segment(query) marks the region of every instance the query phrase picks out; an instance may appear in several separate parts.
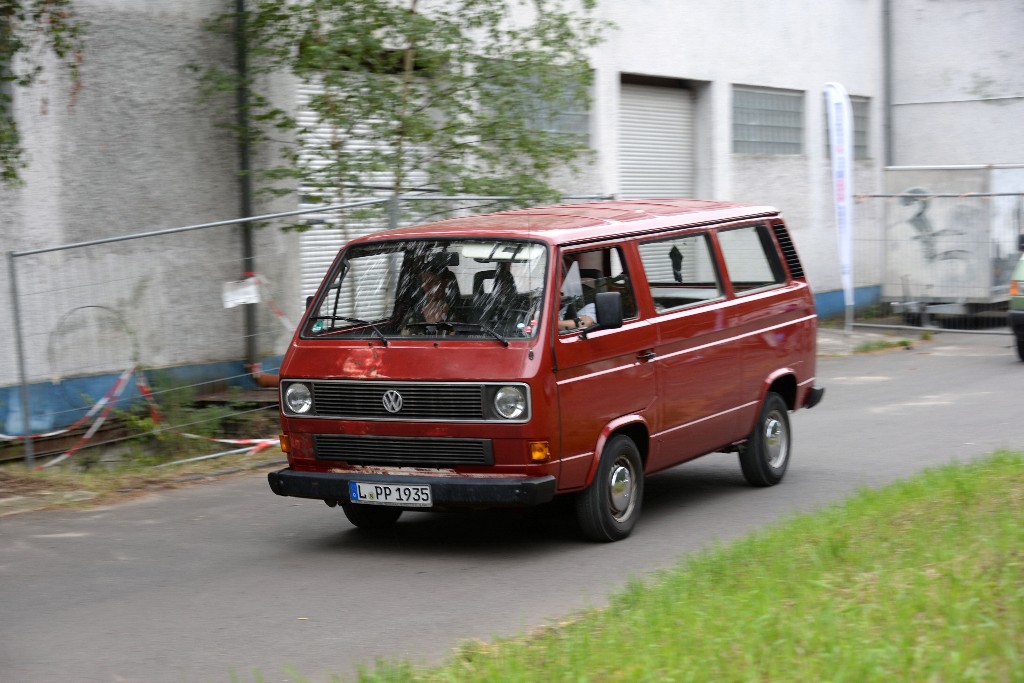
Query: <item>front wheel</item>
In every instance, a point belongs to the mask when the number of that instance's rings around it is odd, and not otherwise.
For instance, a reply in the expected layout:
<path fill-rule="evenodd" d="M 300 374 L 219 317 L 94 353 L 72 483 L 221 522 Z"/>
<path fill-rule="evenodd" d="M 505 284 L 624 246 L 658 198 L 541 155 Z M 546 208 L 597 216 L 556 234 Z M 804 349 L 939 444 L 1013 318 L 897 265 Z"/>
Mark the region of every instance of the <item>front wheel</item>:
<path fill-rule="evenodd" d="M 644 487 L 642 463 L 637 447 L 629 437 L 619 434 L 609 440 L 603 450 L 596 475 L 591 485 L 578 496 L 576 503 L 577 518 L 584 535 L 591 540 L 606 542 L 623 539 L 630 534 L 640 514 Z"/>
<path fill-rule="evenodd" d="M 770 486 L 778 483 L 783 479 L 788 465 L 792 441 L 787 405 L 780 395 L 770 391 L 765 398 L 753 431 L 747 441 L 740 447 L 739 458 L 743 475 L 747 482 L 753 486 Z"/>
<path fill-rule="evenodd" d="M 362 529 L 375 530 L 386 528 L 392 526 L 402 514 L 403 509 L 399 507 L 361 504 L 342 503 L 341 507 L 348 520 L 355 526 Z"/>

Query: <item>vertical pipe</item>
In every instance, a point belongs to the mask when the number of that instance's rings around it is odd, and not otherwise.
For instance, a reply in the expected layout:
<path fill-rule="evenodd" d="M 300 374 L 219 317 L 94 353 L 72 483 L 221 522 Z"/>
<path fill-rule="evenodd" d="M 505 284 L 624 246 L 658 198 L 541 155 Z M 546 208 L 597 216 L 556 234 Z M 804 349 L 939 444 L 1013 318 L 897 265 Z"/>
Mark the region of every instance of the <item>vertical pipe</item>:
<path fill-rule="evenodd" d="M 237 77 L 236 100 L 236 122 L 239 133 L 238 154 L 239 161 L 240 207 L 241 217 L 253 216 L 253 190 L 251 160 L 251 143 L 249 113 L 249 87 L 247 26 L 245 0 L 235 0 L 235 50 Z M 245 304 L 244 309 L 245 320 L 246 360 L 250 367 L 257 362 L 257 316 L 256 304 Z M 256 272 L 253 239 L 253 226 L 251 222 L 241 224 L 243 248 L 243 279 L 254 276 Z"/>
<path fill-rule="evenodd" d="M 401 200 L 398 191 L 398 187 L 388 200 L 387 207 L 387 211 L 388 229 L 393 229 L 399 226 L 400 218 L 400 204 Z"/>
<path fill-rule="evenodd" d="M 893 136 L 892 115 L 893 83 L 892 26 L 892 5 L 891 0 L 883 0 L 883 100 L 882 105 L 884 146 L 883 157 L 885 167 L 893 166 Z"/>
<path fill-rule="evenodd" d="M 34 466 L 34 446 L 31 432 L 29 391 L 25 360 L 16 272 L 14 252 L 8 252 L 8 264 L 15 339 L 18 370 L 19 374 L 21 411 L 23 418 L 23 429 L 25 438 L 24 457 L 26 466 L 30 468 Z"/>

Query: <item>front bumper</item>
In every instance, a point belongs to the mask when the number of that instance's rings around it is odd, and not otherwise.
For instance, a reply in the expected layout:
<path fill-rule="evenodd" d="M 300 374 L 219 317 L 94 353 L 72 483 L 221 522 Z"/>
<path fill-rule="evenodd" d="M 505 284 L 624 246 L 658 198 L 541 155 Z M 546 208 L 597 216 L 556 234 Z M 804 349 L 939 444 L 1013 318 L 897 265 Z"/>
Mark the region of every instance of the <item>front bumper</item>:
<path fill-rule="evenodd" d="M 276 495 L 349 502 L 349 482 L 355 481 L 362 482 L 418 485 L 429 484 L 435 506 L 510 506 L 523 507 L 547 503 L 554 497 L 556 482 L 554 476 L 530 477 L 487 477 L 459 476 L 439 477 L 412 475 L 385 475 L 354 473 L 332 473 L 297 471 L 288 468 L 267 474 L 270 487 Z"/>

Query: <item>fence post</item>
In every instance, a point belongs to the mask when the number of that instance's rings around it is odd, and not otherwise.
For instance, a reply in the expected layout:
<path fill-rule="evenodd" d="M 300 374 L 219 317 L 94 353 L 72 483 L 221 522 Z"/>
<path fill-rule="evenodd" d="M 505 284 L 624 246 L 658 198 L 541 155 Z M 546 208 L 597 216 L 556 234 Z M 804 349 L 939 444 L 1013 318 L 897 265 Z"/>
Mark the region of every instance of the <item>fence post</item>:
<path fill-rule="evenodd" d="M 7 252 L 8 262 L 10 291 L 12 306 L 15 341 L 20 387 L 21 410 L 23 418 L 23 426 L 25 439 L 24 456 L 26 466 L 30 468 L 34 466 L 34 446 L 32 438 L 30 422 L 30 408 L 29 391 L 24 352 L 20 311 L 14 252 Z"/>
<path fill-rule="evenodd" d="M 393 229 L 399 226 L 400 218 L 400 204 L 401 198 L 399 194 L 395 191 L 388 200 L 387 212 L 388 224 L 388 229 Z"/>

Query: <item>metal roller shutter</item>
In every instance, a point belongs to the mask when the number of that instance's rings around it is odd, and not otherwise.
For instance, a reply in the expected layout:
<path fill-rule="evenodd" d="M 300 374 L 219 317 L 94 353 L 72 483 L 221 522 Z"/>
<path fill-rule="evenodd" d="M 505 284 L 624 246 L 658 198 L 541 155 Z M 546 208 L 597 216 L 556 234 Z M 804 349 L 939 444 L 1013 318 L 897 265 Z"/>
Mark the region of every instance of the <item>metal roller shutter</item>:
<path fill-rule="evenodd" d="M 353 220 L 349 216 L 342 222 L 340 213 L 318 214 L 305 214 L 305 220 L 317 225 L 300 235 L 300 258 L 301 288 L 303 297 L 314 293 L 339 250 L 348 242 L 358 237 L 382 230 L 386 225 L 385 220 Z M 323 86 L 315 81 L 297 85 L 296 120 L 300 127 L 309 131 L 301 141 L 300 160 L 312 167 L 322 166 L 326 163 L 314 152 L 318 146 L 329 145 L 338 133 L 332 126 L 322 123 L 316 113 L 309 109 L 308 104 L 312 98 L 323 93 Z M 368 124 L 356 127 L 351 138 L 346 143 L 349 149 L 364 149 L 381 143 L 375 141 Z M 390 173 L 377 173 L 363 179 L 368 184 L 382 189 L 393 185 L 394 179 Z M 415 172 L 409 180 L 414 187 L 427 185 L 426 176 Z M 301 184 L 298 191 L 303 198 L 323 191 Z M 386 188 L 370 193 L 383 199 L 391 194 Z M 322 197 L 324 203 L 339 203 L 340 197 L 328 195 Z M 300 203 L 300 208 L 310 207 L 315 204 Z M 416 214 L 408 212 L 407 218 L 414 219 Z M 367 197 L 365 192 L 357 198 Z"/>
<path fill-rule="evenodd" d="M 300 253 L 301 295 L 305 297 L 314 293 L 337 253 L 348 241 L 358 236 L 380 229 L 380 225 L 355 225 L 348 223 L 341 227 L 338 214 L 317 214 L 306 214 L 303 219 L 316 225 L 300 235 Z M 315 167 L 323 162 L 319 160 L 314 152 L 317 145 L 328 145 L 335 135 L 333 128 L 320 122 L 318 116 L 307 107 L 311 98 L 322 93 L 324 88 L 318 83 L 300 83 L 297 88 L 296 120 L 299 126 L 310 131 L 302 141 L 301 161 Z M 299 196 L 303 198 L 320 191 L 302 183 L 299 187 Z M 324 196 L 323 203 L 336 203 L 337 196 Z M 313 206 L 300 200 L 300 209 Z"/>
<path fill-rule="evenodd" d="M 619 197 L 626 199 L 657 197 L 692 197 L 694 190 L 694 165 L 693 98 L 690 91 L 684 89 L 622 83 L 620 94 L 619 127 Z"/>

